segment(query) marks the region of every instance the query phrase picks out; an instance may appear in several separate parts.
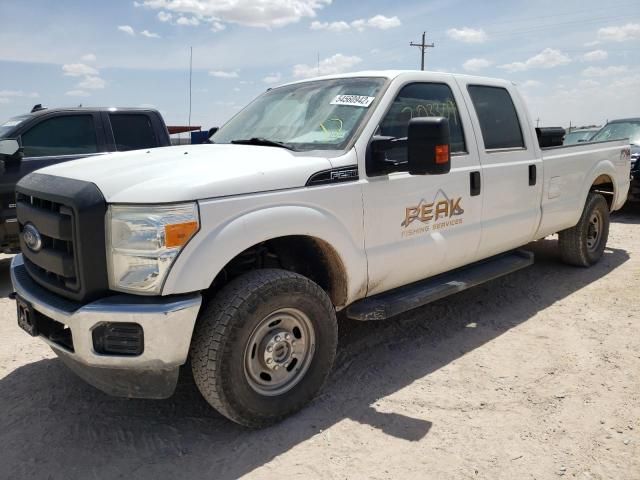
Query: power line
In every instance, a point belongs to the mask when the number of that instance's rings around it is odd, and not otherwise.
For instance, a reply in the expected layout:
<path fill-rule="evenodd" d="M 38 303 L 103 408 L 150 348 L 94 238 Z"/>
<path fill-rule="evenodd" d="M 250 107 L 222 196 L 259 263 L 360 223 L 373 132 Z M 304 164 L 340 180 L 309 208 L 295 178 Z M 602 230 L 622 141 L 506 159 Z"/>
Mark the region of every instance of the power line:
<path fill-rule="evenodd" d="M 426 48 L 433 48 L 435 47 L 434 43 L 428 44 L 426 44 L 426 32 L 423 32 L 422 37 L 422 41 L 419 45 L 411 41 L 410 46 L 420 47 L 421 51 L 421 70 L 424 71 L 425 67 L 425 58 Z"/>

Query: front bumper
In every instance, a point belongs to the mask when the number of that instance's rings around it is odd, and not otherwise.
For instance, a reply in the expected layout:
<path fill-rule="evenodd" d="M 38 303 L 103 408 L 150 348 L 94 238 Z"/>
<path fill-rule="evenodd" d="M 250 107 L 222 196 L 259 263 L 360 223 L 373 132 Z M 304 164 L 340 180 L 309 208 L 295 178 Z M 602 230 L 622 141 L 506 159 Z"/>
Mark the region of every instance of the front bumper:
<path fill-rule="evenodd" d="M 114 295 L 83 305 L 58 296 L 36 284 L 27 273 L 23 263 L 22 255 L 17 255 L 11 263 L 11 278 L 14 290 L 21 298 L 30 304 L 37 315 L 64 325 L 70 329 L 72 344 L 57 341 L 55 336 L 39 335 L 69 367 L 87 382 L 111 395 L 141 398 L 167 398 L 173 393 L 178 377 L 179 367 L 186 362 L 193 330 L 202 300 L 200 293 L 167 297 L 147 297 L 131 295 Z M 103 323 L 137 323 L 142 327 L 144 335 L 144 349 L 140 355 L 132 356 L 102 354 L 95 352 L 92 333 L 94 329 Z"/>

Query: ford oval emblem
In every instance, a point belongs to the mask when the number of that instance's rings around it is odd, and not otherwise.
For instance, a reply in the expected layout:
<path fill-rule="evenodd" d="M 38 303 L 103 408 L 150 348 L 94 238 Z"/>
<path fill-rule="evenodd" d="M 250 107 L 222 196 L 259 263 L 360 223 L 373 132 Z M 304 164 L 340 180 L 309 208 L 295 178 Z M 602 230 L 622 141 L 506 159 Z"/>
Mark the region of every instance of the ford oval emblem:
<path fill-rule="evenodd" d="M 39 232 L 35 226 L 31 223 L 27 223 L 23 228 L 23 239 L 28 248 L 33 251 L 36 252 L 40 251 L 42 247 L 42 238 Z"/>

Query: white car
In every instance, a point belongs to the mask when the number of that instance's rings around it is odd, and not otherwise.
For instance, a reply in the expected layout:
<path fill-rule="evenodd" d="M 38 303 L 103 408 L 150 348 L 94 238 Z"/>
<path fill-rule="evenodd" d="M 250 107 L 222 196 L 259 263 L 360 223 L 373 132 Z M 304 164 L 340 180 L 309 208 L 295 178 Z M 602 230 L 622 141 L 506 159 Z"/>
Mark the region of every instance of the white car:
<path fill-rule="evenodd" d="M 190 357 L 196 385 L 209 403 L 229 419 L 252 428 L 271 424 L 304 407 L 321 388 L 331 369 L 337 351 L 337 311 L 357 320 L 381 320 L 531 264 L 533 255 L 518 249 L 532 241 L 559 232 L 559 247 L 565 262 L 586 268 L 600 260 L 607 241 L 610 212 L 622 207 L 629 187 L 629 144 L 621 140 L 542 150 L 522 99 L 512 82 L 471 76 L 409 71 L 373 71 L 313 79 L 268 90 L 228 122 L 212 138 L 213 143 L 115 154 L 52 166 L 25 177 L 17 187 L 17 208 L 23 253 L 13 260 L 12 275 L 21 327 L 49 344 L 65 363 L 86 380 L 106 392 L 129 397 L 163 398 L 173 394 L 180 366 Z"/>

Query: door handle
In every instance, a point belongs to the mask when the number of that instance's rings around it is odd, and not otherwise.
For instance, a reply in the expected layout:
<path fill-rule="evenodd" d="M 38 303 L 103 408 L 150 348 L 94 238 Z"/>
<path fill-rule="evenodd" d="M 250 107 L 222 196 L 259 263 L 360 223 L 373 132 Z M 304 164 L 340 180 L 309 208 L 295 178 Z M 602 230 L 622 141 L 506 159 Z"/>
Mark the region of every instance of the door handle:
<path fill-rule="evenodd" d="M 476 196 L 480 194 L 481 190 L 481 179 L 480 172 L 478 171 L 472 171 L 474 172 L 470 172 L 470 195 L 472 196 Z"/>
<path fill-rule="evenodd" d="M 537 170 L 536 165 L 529 165 L 528 169 L 529 175 L 529 186 L 533 186 L 536 185 L 537 179 Z"/>

